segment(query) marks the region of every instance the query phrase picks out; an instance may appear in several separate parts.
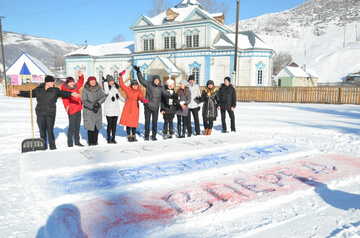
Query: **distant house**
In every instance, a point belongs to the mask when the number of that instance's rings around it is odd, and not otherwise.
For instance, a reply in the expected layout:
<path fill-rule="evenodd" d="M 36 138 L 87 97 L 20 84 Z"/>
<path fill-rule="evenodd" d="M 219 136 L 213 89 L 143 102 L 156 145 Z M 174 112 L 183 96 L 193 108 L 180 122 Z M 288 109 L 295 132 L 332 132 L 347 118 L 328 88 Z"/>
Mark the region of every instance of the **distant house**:
<path fill-rule="evenodd" d="M 355 73 L 347 75 L 346 80 L 346 81 L 353 82 L 360 82 L 360 73 Z"/>
<path fill-rule="evenodd" d="M 40 83 L 44 82 L 45 76 L 48 75 L 55 76 L 44 64 L 35 58 L 23 52 L 6 70 L 7 78 L 11 77 L 12 81 L 14 85 L 19 85 L 26 84 L 30 82 L 36 83 Z M 8 81 L 9 84 L 11 81 Z"/>
<path fill-rule="evenodd" d="M 314 87 L 318 86 L 318 76 L 314 70 L 308 69 L 303 68 L 294 63 L 293 63 L 289 65 L 291 66 L 285 66 L 279 73 L 276 77 L 277 78 L 278 86 L 297 87 Z"/>

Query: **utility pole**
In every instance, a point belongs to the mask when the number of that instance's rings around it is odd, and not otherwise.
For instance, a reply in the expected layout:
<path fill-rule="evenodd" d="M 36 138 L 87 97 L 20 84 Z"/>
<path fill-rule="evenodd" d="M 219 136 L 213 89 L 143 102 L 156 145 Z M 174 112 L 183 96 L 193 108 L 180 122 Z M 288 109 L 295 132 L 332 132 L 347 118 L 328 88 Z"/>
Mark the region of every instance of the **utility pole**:
<path fill-rule="evenodd" d="M 2 28 L 1 19 L 6 17 L 0 16 L 0 31 L 1 45 L 2 53 L 3 69 L 4 79 L 3 83 L 4 87 L 4 95 L 7 96 L 7 81 L 5 65 L 5 61 L 4 50 L 3 43 Z"/>
<path fill-rule="evenodd" d="M 233 82 L 235 86 L 238 86 L 236 82 L 237 78 L 236 79 L 237 65 L 237 60 L 238 44 L 238 35 L 239 19 L 239 10 L 240 0 L 237 0 L 237 5 L 236 20 L 235 43 L 235 56 L 234 63 L 233 80 L 234 80 Z"/>

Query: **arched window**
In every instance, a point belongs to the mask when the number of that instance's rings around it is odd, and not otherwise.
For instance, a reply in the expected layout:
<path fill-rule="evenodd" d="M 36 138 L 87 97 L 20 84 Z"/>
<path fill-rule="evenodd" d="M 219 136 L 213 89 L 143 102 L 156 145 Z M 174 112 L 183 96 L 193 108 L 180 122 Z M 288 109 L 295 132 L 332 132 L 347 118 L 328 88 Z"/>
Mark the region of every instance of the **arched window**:
<path fill-rule="evenodd" d="M 114 78 L 116 83 L 119 83 L 119 78 L 118 80 L 119 75 L 118 71 L 114 71 L 113 76 Z"/>
<path fill-rule="evenodd" d="M 260 63 L 256 64 L 256 85 L 259 86 L 263 86 L 264 84 L 264 72 L 265 66 L 262 62 L 258 62 Z"/>
<path fill-rule="evenodd" d="M 103 71 L 99 71 L 99 79 L 98 80 L 101 85 L 102 85 L 103 81 Z"/>
<path fill-rule="evenodd" d="M 200 71 L 199 68 L 195 67 L 193 69 L 192 67 L 192 72 L 191 72 L 194 77 L 196 84 L 199 84 L 200 75 Z"/>
<path fill-rule="evenodd" d="M 186 47 L 190 48 L 194 48 L 199 47 L 199 31 L 195 29 L 195 30 L 192 31 L 188 30 L 184 33 L 185 35 L 185 39 Z"/>

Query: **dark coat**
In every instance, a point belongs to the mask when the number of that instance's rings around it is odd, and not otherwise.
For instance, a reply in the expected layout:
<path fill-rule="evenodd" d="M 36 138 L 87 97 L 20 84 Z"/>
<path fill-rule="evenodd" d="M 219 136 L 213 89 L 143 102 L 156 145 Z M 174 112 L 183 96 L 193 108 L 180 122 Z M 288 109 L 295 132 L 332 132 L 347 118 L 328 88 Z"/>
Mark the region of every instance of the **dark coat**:
<path fill-rule="evenodd" d="M 206 87 L 205 88 L 202 93 L 200 98 L 198 98 L 199 102 L 205 102 L 203 103 L 202 112 L 203 119 L 207 121 L 215 121 L 217 117 L 218 113 L 217 110 L 219 100 L 218 95 L 218 91 L 215 90 L 215 88 L 211 89 L 210 89 Z"/>
<path fill-rule="evenodd" d="M 84 126 L 86 130 L 94 131 L 96 125 L 97 130 L 100 130 L 102 127 L 102 108 L 99 108 L 97 113 L 96 111 L 96 114 L 93 110 L 93 105 L 97 102 L 100 104 L 105 103 L 103 102 L 107 99 L 102 89 L 98 83 L 93 87 L 87 82 L 84 87 L 82 91 L 81 99 L 84 106 L 83 112 Z"/>
<path fill-rule="evenodd" d="M 187 116 L 188 114 L 188 106 L 191 102 L 191 91 L 186 87 L 183 91 L 180 87 L 177 92 L 179 104 L 177 107 L 177 109 L 176 114 L 180 116 Z M 183 104 L 187 107 L 185 109 L 181 107 L 181 104 Z"/>
<path fill-rule="evenodd" d="M 165 111 L 166 116 L 168 114 L 174 115 L 176 113 L 176 109 L 177 101 L 171 98 L 170 98 L 163 96 L 162 99 L 161 103 L 161 107 L 160 111 Z M 172 89 L 168 89 L 167 85 L 166 87 L 165 85 L 165 90 L 167 90 L 171 95 L 175 94 L 175 91 Z"/>
<path fill-rule="evenodd" d="M 143 105 L 151 110 L 158 110 L 160 106 L 162 96 L 164 96 L 168 98 L 171 97 L 170 92 L 169 94 L 161 84 L 157 85 L 155 85 L 153 81 L 146 81 L 142 76 L 141 72 L 138 72 L 137 75 L 140 82 L 146 89 L 146 96 L 145 96 L 149 101 L 149 103 Z"/>
<path fill-rule="evenodd" d="M 236 91 L 233 85 L 226 86 L 225 84 L 222 84 L 218 92 L 219 94 L 219 105 L 221 108 L 221 110 L 231 110 L 231 107 L 235 108 L 236 106 Z"/>
<path fill-rule="evenodd" d="M 123 109 L 119 124 L 129 127 L 132 127 L 137 128 L 138 126 L 140 109 L 139 108 L 139 103 L 138 101 L 143 99 L 144 98 L 141 87 L 139 86 L 136 91 L 133 89 L 131 85 L 127 86 L 123 83 L 123 79 L 122 76 L 119 80 L 121 89 L 125 92 L 126 96 L 126 100 Z"/>
<path fill-rule="evenodd" d="M 61 97 L 71 97 L 72 92 L 64 91 L 63 91 L 56 87 L 52 87 L 45 90 L 45 83 L 39 85 L 39 86 L 32 90 L 32 96 L 37 98 L 37 104 L 35 109 L 37 117 L 38 116 L 56 116 L 56 103 L 58 98 Z M 19 95 L 17 96 L 26 97 L 30 97 L 30 91 L 20 91 Z"/>

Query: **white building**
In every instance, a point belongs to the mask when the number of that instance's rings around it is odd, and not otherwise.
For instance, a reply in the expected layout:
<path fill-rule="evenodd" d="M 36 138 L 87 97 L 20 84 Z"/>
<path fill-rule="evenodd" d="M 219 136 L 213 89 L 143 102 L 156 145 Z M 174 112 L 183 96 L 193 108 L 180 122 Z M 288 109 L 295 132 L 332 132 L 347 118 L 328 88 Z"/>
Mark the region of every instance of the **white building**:
<path fill-rule="evenodd" d="M 165 83 L 167 79 L 171 78 L 178 82 L 182 79 L 187 79 L 189 75 L 193 74 L 198 84 L 203 87 L 209 79 L 213 80 L 216 86 L 223 82 L 224 77 L 228 76 L 232 79 L 232 83 L 237 86 L 272 86 L 272 58 L 274 51 L 252 32 L 241 32 L 238 37 L 237 72 L 236 79 L 233 78 L 235 51 L 235 32 L 224 24 L 225 20 L 223 13 L 213 14 L 206 12 L 196 0 L 184 0 L 174 7 L 152 18 L 143 15 L 139 17 L 131 27 L 134 32 L 134 42 L 124 42 L 94 46 L 88 46 L 66 55 L 67 75 L 76 76 L 77 69 L 83 69 L 85 76 L 95 76 L 99 81 L 108 74 L 115 75 L 124 69 L 128 69 L 125 77 L 132 76 L 132 65 L 138 65 L 144 74 L 149 78 L 153 75 L 160 75 L 162 82 Z"/>

